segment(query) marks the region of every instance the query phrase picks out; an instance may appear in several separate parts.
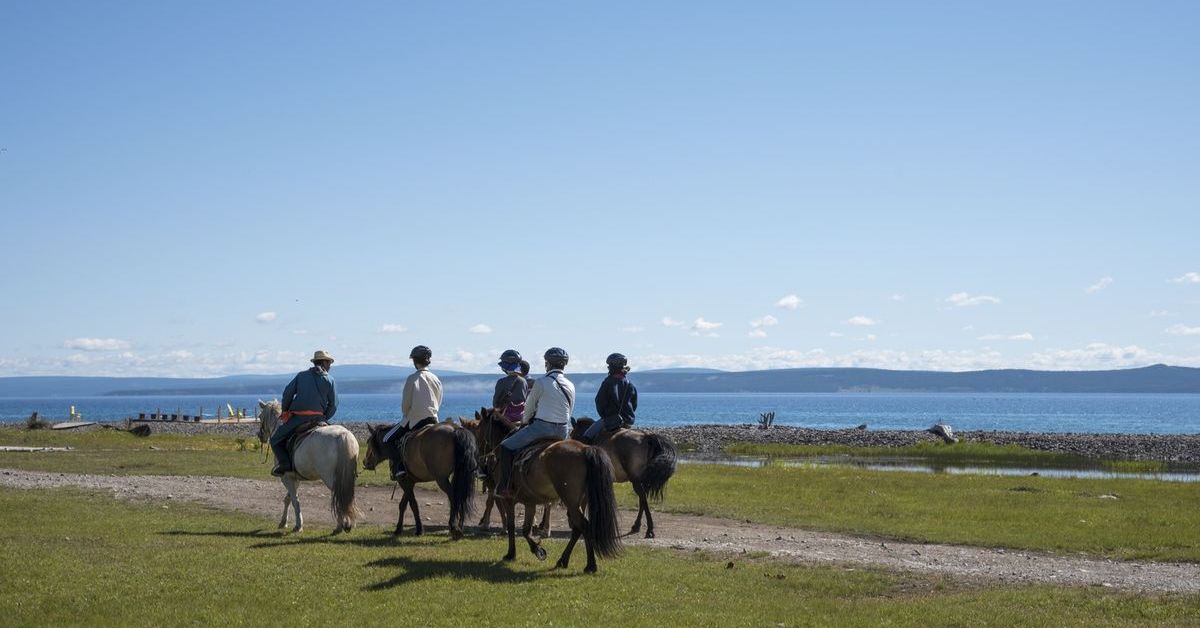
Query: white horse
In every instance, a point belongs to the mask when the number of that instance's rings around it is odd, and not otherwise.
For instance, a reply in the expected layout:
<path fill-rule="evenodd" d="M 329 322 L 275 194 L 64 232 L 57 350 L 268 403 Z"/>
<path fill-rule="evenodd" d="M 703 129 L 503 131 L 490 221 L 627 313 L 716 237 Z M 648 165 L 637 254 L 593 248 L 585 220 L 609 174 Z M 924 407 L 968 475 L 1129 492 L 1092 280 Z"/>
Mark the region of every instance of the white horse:
<path fill-rule="evenodd" d="M 278 527 L 282 529 L 287 525 L 289 504 L 295 510 L 295 524 L 292 532 L 302 532 L 303 520 L 297 492 L 298 482 L 302 480 L 321 480 L 331 492 L 331 509 L 336 525 L 334 534 L 352 529 L 358 514 L 354 501 L 359 449 L 358 439 L 347 429 L 339 425 L 331 425 L 313 429 L 294 451 L 293 464 L 295 471 L 285 473 L 281 480 L 287 490 L 283 500 L 284 510 Z M 258 417 L 260 421 L 258 438 L 265 446 L 278 424 L 281 414 L 281 403 L 277 400 L 266 402 L 260 400 Z"/>

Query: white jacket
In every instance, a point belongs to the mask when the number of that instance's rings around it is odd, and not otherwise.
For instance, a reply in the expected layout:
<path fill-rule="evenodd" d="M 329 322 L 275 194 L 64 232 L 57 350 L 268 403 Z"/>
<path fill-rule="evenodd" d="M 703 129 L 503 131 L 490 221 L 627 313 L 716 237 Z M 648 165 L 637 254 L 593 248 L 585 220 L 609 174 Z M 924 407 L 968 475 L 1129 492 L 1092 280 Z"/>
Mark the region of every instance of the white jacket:
<path fill-rule="evenodd" d="M 443 396 L 441 383 L 437 376 L 425 368 L 421 368 L 408 377 L 405 383 L 402 400 L 403 427 L 408 428 L 427 418 L 437 419 L 440 406 Z"/>
<path fill-rule="evenodd" d="M 523 417 L 523 421 L 527 423 L 535 418 L 547 422 L 553 423 L 566 424 L 571 417 L 576 396 L 574 386 L 565 376 L 561 370 L 550 370 L 544 377 L 537 379 L 526 401 Z"/>

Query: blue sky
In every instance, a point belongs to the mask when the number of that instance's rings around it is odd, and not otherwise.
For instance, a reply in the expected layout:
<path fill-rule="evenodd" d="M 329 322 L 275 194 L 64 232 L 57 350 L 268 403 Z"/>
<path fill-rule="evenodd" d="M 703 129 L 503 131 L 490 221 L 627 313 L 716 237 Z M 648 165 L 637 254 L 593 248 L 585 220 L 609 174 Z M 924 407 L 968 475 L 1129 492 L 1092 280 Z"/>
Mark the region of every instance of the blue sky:
<path fill-rule="evenodd" d="M 0 320 L 0 366 L 6 374 L 207 375 L 294 370 L 318 347 L 346 362 L 404 363 L 410 346 L 429 344 L 441 368 L 487 372 L 505 347 L 536 355 L 552 344 L 571 350 L 577 369 L 596 369 L 610 351 L 624 351 L 635 367 L 704 366 L 732 369 L 838 365 L 958 370 L 998 367 L 1089 369 L 1167 363 L 1200 366 L 1200 151 L 1200 4 L 1089 2 L 975 3 L 515 3 L 356 3 L 353 8 L 301 2 L 8 3 L 0 13 L 0 200 L 8 258 Z"/>

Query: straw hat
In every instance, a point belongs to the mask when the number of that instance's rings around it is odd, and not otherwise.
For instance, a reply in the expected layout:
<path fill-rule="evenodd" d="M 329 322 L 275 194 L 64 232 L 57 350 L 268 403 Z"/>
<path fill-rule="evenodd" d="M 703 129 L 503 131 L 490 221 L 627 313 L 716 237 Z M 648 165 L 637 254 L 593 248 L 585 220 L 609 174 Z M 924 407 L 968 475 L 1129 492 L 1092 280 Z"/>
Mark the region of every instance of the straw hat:
<path fill-rule="evenodd" d="M 330 354 L 323 350 L 319 350 L 314 353 L 314 357 L 310 360 L 313 362 L 323 361 L 334 362 L 334 358 Z"/>

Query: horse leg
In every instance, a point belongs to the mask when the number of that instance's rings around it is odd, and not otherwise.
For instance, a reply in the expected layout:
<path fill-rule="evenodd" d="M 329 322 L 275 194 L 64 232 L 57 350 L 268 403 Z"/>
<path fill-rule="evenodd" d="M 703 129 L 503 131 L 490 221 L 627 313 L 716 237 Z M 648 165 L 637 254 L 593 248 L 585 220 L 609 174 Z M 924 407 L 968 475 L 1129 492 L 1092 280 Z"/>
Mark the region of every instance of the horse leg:
<path fill-rule="evenodd" d="M 303 520 L 301 510 L 300 501 L 298 497 L 298 480 L 294 477 L 289 477 L 285 476 L 284 482 L 288 489 L 295 515 L 295 524 L 292 531 L 297 534 L 303 530 Z"/>
<path fill-rule="evenodd" d="M 646 502 L 643 489 L 640 483 L 636 481 L 631 481 L 633 488 L 639 499 L 639 507 L 635 521 L 632 526 L 629 533 L 630 535 L 637 534 L 641 528 L 641 523 Z"/>
<path fill-rule="evenodd" d="M 647 528 L 645 538 L 655 538 L 653 519 L 651 513 L 645 493 L 639 493 L 639 519 L 643 510 L 645 513 Z"/>
<path fill-rule="evenodd" d="M 286 491 L 283 500 L 283 511 L 278 526 L 279 530 L 285 528 L 287 524 L 288 511 L 291 505 L 291 501 L 292 497 L 290 491 Z"/>
<path fill-rule="evenodd" d="M 553 503 L 544 505 L 543 516 L 539 529 L 539 536 L 544 539 L 550 537 L 550 519 Z"/>
<path fill-rule="evenodd" d="M 399 503 L 398 508 L 398 520 L 395 528 L 393 532 L 394 537 L 401 534 L 403 530 L 404 515 L 410 496 L 407 490 L 405 490 Z"/>
<path fill-rule="evenodd" d="M 584 518 L 582 512 L 577 508 L 568 507 L 568 519 L 571 530 L 571 536 L 569 541 L 555 567 L 564 569 L 568 567 L 571 554 L 575 545 L 583 533 L 584 525 Z M 585 545 L 590 548 L 590 542 L 585 538 Z"/>
<path fill-rule="evenodd" d="M 479 527 L 486 531 L 490 526 L 490 520 L 491 514 L 494 504 L 493 487 L 489 481 L 483 482 L 483 490 L 486 495 L 485 509 L 479 523 Z M 501 511 L 501 517 L 503 516 Z"/>
<path fill-rule="evenodd" d="M 448 478 L 439 478 L 436 480 L 439 487 L 447 497 L 447 501 L 450 505 L 449 520 L 449 532 L 452 539 L 457 541 L 463 537 L 461 517 L 454 503 L 451 483 Z"/>
<path fill-rule="evenodd" d="M 498 502 L 499 506 L 502 510 L 503 514 L 501 518 L 504 523 L 508 538 L 508 551 L 503 559 L 507 561 L 515 560 L 516 556 L 515 543 L 515 501 L 510 499 L 502 502 Z"/>
<path fill-rule="evenodd" d="M 541 547 L 539 542 L 534 539 L 532 535 L 533 520 L 536 515 L 536 504 L 526 504 L 526 508 L 525 517 L 522 528 L 523 535 L 529 546 L 531 552 L 536 556 L 539 561 L 543 561 L 546 557 L 546 553 L 545 549 Z"/>
<path fill-rule="evenodd" d="M 414 536 L 421 536 L 423 533 L 423 525 L 419 510 L 418 502 L 415 496 L 414 491 L 415 482 L 408 478 L 411 476 L 406 476 L 403 485 L 407 494 L 409 495 L 409 505 L 414 517 Z"/>

